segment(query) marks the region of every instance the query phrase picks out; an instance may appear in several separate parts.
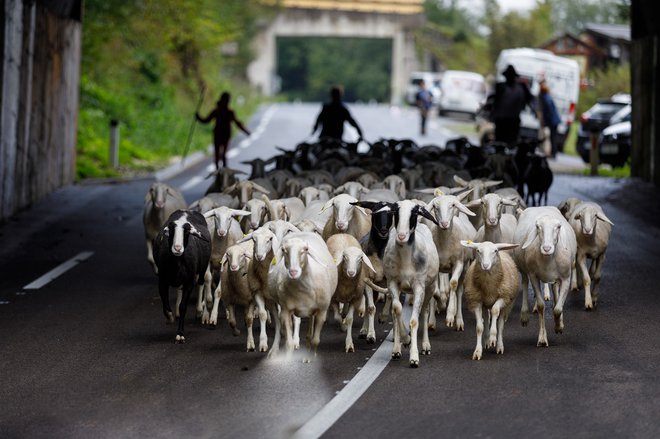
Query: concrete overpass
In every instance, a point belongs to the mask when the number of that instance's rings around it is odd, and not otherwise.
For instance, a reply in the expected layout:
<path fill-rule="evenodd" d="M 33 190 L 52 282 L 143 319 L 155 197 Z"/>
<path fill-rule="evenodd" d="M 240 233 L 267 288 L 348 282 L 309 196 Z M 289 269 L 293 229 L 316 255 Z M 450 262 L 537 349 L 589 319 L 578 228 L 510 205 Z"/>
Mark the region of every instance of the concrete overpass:
<path fill-rule="evenodd" d="M 247 74 L 250 82 L 264 94 L 270 96 L 278 92 L 276 56 L 276 43 L 278 37 L 340 37 L 363 38 L 383 38 L 392 40 L 391 99 L 392 103 L 399 103 L 403 97 L 409 74 L 421 68 L 416 54 L 413 30 L 424 23 L 422 0 L 283 0 L 283 10 L 256 36 L 254 43 L 255 59 L 249 66 Z"/>

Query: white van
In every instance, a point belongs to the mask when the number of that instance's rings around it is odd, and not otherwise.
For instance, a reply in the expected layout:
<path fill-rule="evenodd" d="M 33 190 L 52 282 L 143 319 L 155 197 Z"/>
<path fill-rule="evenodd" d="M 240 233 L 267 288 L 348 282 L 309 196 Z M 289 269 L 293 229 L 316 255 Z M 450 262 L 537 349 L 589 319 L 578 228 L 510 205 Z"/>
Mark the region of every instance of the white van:
<path fill-rule="evenodd" d="M 574 60 L 558 56 L 547 50 L 526 48 L 503 49 L 496 62 L 497 82 L 505 82 L 502 73 L 508 65 L 512 65 L 518 74 L 527 81 L 533 95 L 538 96 L 540 79 L 545 79 L 550 89 L 550 95 L 553 99 L 561 119 L 558 131 L 562 144 L 574 118 L 579 95 L 580 77 L 579 64 Z M 521 116 L 521 125 L 520 136 L 528 138 L 538 138 L 538 131 L 540 124 L 534 114 L 526 107 Z"/>
<path fill-rule="evenodd" d="M 466 71 L 448 70 L 443 73 L 442 80 L 440 86 L 440 99 L 438 105 L 438 113 L 441 117 L 447 112 L 455 112 L 466 113 L 474 118 L 477 111 L 485 99 L 486 93 L 485 78 L 480 74 Z"/>

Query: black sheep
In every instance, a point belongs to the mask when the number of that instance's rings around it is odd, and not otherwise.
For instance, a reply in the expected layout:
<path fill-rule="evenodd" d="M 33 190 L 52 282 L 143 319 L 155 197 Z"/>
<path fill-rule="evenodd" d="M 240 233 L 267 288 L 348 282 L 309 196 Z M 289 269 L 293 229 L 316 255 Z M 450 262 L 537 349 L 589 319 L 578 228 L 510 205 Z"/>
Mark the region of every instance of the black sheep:
<path fill-rule="evenodd" d="M 179 319 L 176 339 L 177 343 L 185 343 L 184 324 L 187 306 L 190 296 L 195 285 L 199 285 L 199 294 L 202 294 L 205 273 L 209 264 L 211 253 L 211 239 L 204 216 L 199 212 L 188 210 L 176 210 L 169 218 L 153 242 L 153 256 L 158 267 L 159 291 L 165 316 L 172 323 L 174 319 L 169 301 L 169 287 L 182 288 L 182 299 L 179 305 Z"/>
<path fill-rule="evenodd" d="M 530 205 L 529 199 L 531 195 L 532 202 L 530 206 L 540 206 L 543 199 L 543 205 L 547 205 L 547 200 L 548 192 L 553 180 L 553 173 L 549 166 L 546 156 L 538 154 L 530 154 L 530 160 L 524 177 L 527 188 L 526 204 Z M 538 202 L 535 195 L 538 194 Z"/>

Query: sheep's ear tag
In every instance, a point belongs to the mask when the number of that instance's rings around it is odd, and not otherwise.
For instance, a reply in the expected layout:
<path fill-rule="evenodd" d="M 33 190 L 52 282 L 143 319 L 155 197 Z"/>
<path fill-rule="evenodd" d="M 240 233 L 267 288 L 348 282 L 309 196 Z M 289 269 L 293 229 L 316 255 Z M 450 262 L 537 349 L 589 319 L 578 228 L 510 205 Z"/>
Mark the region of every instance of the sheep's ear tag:
<path fill-rule="evenodd" d="M 437 188 L 434 192 L 434 195 L 437 196 L 443 196 L 444 194 L 444 192 L 438 189 Z"/>
<path fill-rule="evenodd" d="M 472 240 L 468 240 L 467 242 L 469 245 L 473 244 L 473 241 Z"/>
<path fill-rule="evenodd" d="M 272 262 L 271 260 L 271 265 L 276 265 L 277 262 L 276 257 L 273 257 Z"/>

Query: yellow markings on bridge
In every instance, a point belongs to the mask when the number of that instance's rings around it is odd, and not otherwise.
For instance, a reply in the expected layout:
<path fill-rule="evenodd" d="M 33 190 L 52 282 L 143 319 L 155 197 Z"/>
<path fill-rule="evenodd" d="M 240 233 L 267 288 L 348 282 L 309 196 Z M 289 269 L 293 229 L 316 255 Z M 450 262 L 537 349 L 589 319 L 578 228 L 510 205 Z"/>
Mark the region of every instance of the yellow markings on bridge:
<path fill-rule="evenodd" d="M 295 8 L 342 11 L 351 11 L 371 13 L 378 13 L 401 14 L 419 14 L 423 13 L 423 0 L 282 0 L 279 4 L 287 8 Z M 266 4 L 273 1 L 265 0 Z"/>

